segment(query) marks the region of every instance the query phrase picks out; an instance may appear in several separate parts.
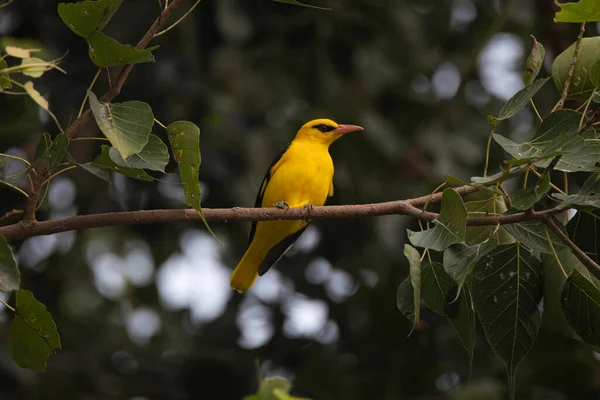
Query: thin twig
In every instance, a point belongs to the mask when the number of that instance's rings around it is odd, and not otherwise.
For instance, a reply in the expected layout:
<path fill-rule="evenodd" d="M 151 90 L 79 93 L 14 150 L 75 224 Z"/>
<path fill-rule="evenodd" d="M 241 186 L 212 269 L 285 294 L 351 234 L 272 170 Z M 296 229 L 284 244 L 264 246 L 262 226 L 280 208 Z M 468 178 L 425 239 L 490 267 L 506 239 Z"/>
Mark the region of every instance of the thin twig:
<path fill-rule="evenodd" d="M 567 98 L 571 82 L 575 67 L 576 62 L 579 54 L 581 43 L 585 30 L 585 23 L 583 22 L 580 27 L 580 31 L 577 39 L 573 55 L 570 65 L 567 77 L 564 83 L 562 94 L 560 99 L 552 111 L 554 111 L 562 109 Z"/>
<path fill-rule="evenodd" d="M 25 207 L 24 224 L 35 224 L 35 214 L 42 185 L 49 175 L 46 164 L 45 159 L 43 158 L 36 163 L 35 170 L 39 173 L 34 177 L 32 188 L 27 202 Z M 181 4 L 184 0 L 173 0 L 170 4 L 166 5 L 164 9 L 138 43 L 135 48 L 142 51 L 160 30 L 171 15 Z M 118 96 L 134 65 L 129 64 L 123 67 L 114 85 L 111 82 L 110 89 L 99 99 L 103 102 L 108 103 Z M 93 115 L 89 109 L 84 112 L 67 128 L 65 132 L 68 138 L 72 138 L 86 125 L 93 120 Z"/>
<path fill-rule="evenodd" d="M 24 210 L 14 209 L 12 210 L 7 212 L 3 215 L 0 218 L 0 223 L 10 218 L 15 215 L 22 214 L 23 214 Z"/>
<path fill-rule="evenodd" d="M 589 271 L 593 275 L 600 280 L 600 266 L 575 244 L 570 239 L 554 222 L 551 218 L 547 218 L 543 219 L 544 223 L 555 233 L 559 236 L 564 243 L 572 250 L 575 255 Z"/>

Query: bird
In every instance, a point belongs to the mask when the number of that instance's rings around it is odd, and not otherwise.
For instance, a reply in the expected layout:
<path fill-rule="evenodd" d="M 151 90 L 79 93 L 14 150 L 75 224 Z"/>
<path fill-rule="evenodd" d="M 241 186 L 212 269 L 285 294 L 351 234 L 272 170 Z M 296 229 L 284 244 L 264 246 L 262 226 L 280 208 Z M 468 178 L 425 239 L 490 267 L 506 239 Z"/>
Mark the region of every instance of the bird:
<path fill-rule="evenodd" d="M 333 193 L 334 165 L 328 150 L 332 143 L 347 133 L 364 130 L 358 125 L 339 124 L 329 119 L 315 119 L 304 124 L 298 131 L 295 137 L 275 158 L 268 169 L 260 186 L 255 203 L 255 207 L 272 207 L 285 208 L 322 206 Z M 231 287 L 239 292 L 244 292 L 251 288 L 258 276 L 264 275 L 289 249 L 306 229 L 310 220 L 274 220 L 253 222 L 250 229 L 247 249 L 231 275 L 230 280 Z"/>

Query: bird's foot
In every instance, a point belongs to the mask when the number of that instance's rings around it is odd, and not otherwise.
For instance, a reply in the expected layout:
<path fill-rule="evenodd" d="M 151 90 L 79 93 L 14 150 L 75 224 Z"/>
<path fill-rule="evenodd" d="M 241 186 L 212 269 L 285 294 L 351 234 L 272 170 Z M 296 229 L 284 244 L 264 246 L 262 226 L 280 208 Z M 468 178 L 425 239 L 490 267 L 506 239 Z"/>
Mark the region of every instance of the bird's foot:
<path fill-rule="evenodd" d="M 281 201 L 275 204 L 272 205 L 275 207 L 281 209 L 288 209 L 289 207 L 289 205 L 286 201 L 282 200 Z"/>
<path fill-rule="evenodd" d="M 312 211 L 313 213 L 314 207 L 311 203 L 304 205 L 303 207 L 306 211 L 307 216 L 305 219 L 308 223 L 310 220 L 310 218 Z"/>

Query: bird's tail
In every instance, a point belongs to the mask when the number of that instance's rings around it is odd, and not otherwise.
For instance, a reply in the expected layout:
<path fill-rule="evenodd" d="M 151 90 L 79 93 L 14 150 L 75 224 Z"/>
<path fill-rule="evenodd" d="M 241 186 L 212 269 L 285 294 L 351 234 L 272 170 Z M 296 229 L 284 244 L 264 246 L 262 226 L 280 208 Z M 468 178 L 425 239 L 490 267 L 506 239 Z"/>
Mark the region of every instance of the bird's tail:
<path fill-rule="evenodd" d="M 230 283 L 231 287 L 239 292 L 244 292 L 251 288 L 255 281 L 258 275 L 258 267 L 263 258 L 259 252 L 258 252 L 250 246 L 234 270 L 230 278 Z"/>

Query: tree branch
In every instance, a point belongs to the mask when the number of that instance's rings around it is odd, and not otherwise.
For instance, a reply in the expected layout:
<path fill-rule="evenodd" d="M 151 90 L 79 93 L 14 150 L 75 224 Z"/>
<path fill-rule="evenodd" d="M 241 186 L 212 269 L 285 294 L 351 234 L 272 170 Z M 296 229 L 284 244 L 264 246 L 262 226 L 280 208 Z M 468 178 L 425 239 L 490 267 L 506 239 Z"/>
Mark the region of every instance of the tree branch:
<path fill-rule="evenodd" d="M 563 89 L 561 97 L 559 101 L 556 105 L 553 111 L 558 110 L 562 108 L 567 97 L 575 67 L 576 62 L 579 54 L 581 42 L 585 31 L 585 22 L 581 22 L 580 31 L 577 39 L 576 44 L 566 80 L 565 80 Z"/>
<path fill-rule="evenodd" d="M 42 157 L 36 164 L 34 168 L 36 172 L 33 177 L 31 190 L 25 207 L 24 218 L 24 224 L 35 224 L 35 216 L 40 190 L 49 175 L 45 161 Z M 173 0 L 161 13 L 136 46 L 136 49 L 140 50 L 144 49 L 164 25 L 167 20 L 172 14 L 181 4 L 184 0 Z M 134 65 L 124 65 L 114 85 L 99 99 L 104 102 L 110 102 L 119 94 L 129 75 Z M 84 126 L 92 120 L 92 112 L 88 109 L 66 129 L 66 135 L 70 138 L 74 137 Z"/>
<path fill-rule="evenodd" d="M 202 209 L 207 221 L 254 221 L 310 219 L 331 219 L 369 217 L 387 215 L 406 215 L 419 219 L 431 221 L 437 218 L 438 214 L 418 209 L 428 201 L 433 204 L 442 200 L 442 192 L 431 196 L 424 196 L 412 199 L 370 204 L 295 208 L 283 209 L 273 208 L 243 208 L 239 207 L 218 209 Z M 35 236 L 45 235 L 68 231 L 99 227 L 142 224 L 186 222 L 201 222 L 199 214 L 194 209 L 175 209 L 171 210 L 145 210 L 126 212 L 118 212 L 78 216 L 30 224 L 18 223 L 0 227 L 0 233 L 9 241 L 20 240 Z M 515 223 L 528 220 L 545 220 L 551 216 L 563 212 L 563 208 L 555 208 L 538 212 L 527 212 L 497 216 L 484 216 L 470 217 L 466 223 L 470 226 L 480 226 Z M 464 195 L 474 191 L 470 185 L 458 188 L 459 194 Z"/>
<path fill-rule="evenodd" d="M 557 234 L 566 245 L 572 250 L 575 255 L 589 271 L 593 275 L 600 280 L 600 266 L 573 242 L 570 239 L 550 218 L 545 218 L 543 221 L 553 232 Z"/>

